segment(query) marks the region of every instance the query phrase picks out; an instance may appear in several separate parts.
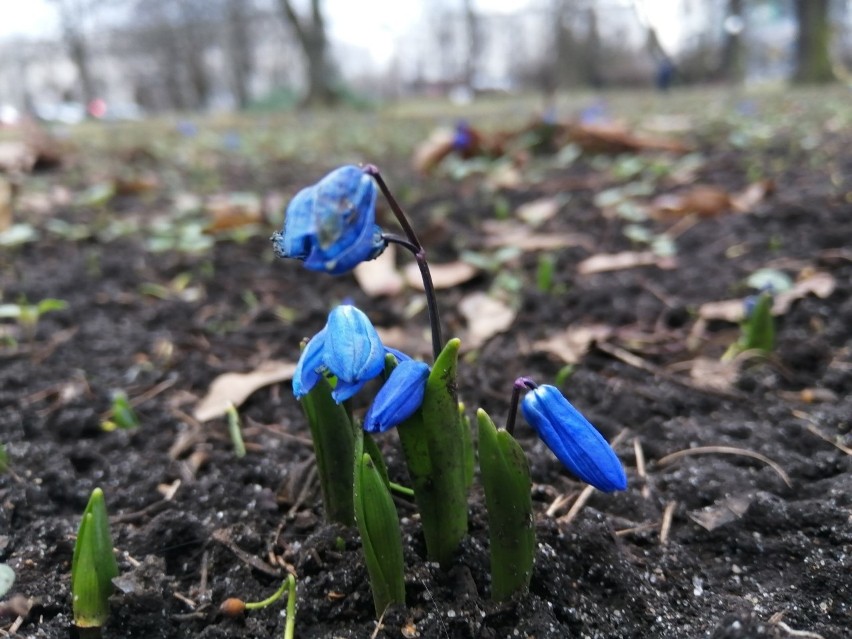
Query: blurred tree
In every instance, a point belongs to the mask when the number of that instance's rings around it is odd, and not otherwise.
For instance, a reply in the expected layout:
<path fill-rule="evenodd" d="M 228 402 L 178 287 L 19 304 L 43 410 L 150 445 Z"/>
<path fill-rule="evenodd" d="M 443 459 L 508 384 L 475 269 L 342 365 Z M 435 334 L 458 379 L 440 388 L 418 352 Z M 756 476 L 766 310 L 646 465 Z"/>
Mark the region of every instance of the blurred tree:
<path fill-rule="evenodd" d="M 280 12 L 295 34 L 300 45 L 306 65 L 307 92 L 302 103 L 331 105 L 337 103 L 341 97 L 337 82 L 337 74 L 330 56 L 325 22 L 321 8 L 321 0 L 310 0 L 310 16 L 300 16 L 295 10 L 290 0 L 278 0 Z"/>
<path fill-rule="evenodd" d="M 719 78 L 732 83 L 741 83 L 745 78 L 745 50 L 743 38 L 743 33 L 745 24 L 744 7 L 744 0 L 728 0 L 726 13 L 723 26 L 724 37 L 721 58 L 717 74 Z"/>
<path fill-rule="evenodd" d="M 89 47 L 86 32 L 86 26 L 93 4 L 92 0 L 50 0 L 56 5 L 59 12 L 60 26 L 63 40 L 68 51 L 69 56 L 76 69 L 80 85 L 79 99 L 85 104 L 89 104 L 97 95 L 94 79 L 91 69 Z"/>
<path fill-rule="evenodd" d="M 248 105 L 250 100 L 249 82 L 253 69 L 253 57 L 252 42 L 250 30 L 250 13 L 253 8 L 252 3 L 245 0 L 227 0 L 226 11 L 227 45 L 232 89 L 236 105 L 241 109 L 245 109 Z"/>
<path fill-rule="evenodd" d="M 793 81 L 799 84 L 826 83 L 835 81 L 836 77 L 832 69 L 829 53 L 830 30 L 829 25 L 829 0 L 795 0 L 795 10 L 798 27 L 796 51 L 796 66 Z"/>
<path fill-rule="evenodd" d="M 467 54 L 465 62 L 465 85 L 471 91 L 475 90 L 478 62 L 481 49 L 481 31 L 479 23 L 479 16 L 473 5 L 473 0 L 463 0 L 466 32 L 467 32 Z"/>

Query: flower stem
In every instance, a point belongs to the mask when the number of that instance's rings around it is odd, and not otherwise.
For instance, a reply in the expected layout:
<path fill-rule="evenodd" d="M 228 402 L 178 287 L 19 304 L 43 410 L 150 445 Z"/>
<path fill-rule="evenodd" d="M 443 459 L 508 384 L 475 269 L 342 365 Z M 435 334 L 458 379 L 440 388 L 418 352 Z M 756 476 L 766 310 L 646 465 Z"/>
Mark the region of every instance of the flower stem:
<path fill-rule="evenodd" d="M 513 434 L 521 390 L 532 390 L 537 388 L 537 384 L 531 379 L 526 377 L 519 377 L 514 381 L 510 408 L 505 429 L 511 436 Z"/>
<path fill-rule="evenodd" d="M 384 180 L 378 168 L 374 165 L 366 165 L 363 170 L 367 174 L 374 178 L 390 206 L 405 235 L 405 239 L 396 236 L 384 234 L 386 241 L 397 243 L 409 250 L 414 256 L 420 271 L 426 297 L 432 336 L 433 358 L 437 358 L 443 348 L 443 342 L 441 326 L 435 291 L 426 257 L 426 252 L 419 240 L 405 213 L 391 192 Z"/>

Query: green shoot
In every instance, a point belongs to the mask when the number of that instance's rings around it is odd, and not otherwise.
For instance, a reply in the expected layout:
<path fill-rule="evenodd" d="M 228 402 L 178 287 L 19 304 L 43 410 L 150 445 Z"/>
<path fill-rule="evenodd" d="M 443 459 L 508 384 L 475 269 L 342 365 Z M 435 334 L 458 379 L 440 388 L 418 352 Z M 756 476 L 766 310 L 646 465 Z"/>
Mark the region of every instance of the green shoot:
<path fill-rule="evenodd" d="M 0 304 L 0 319 L 15 319 L 29 342 L 35 338 L 36 327 L 41 316 L 49 312 L 64 310 L 69 306 L 66 301 L 50 298 L 44 299 L 35 304 L 29 304 L 25 298 L 21 298 L 17 304 Z"/>
<path fill-rule="evenodd" d="M 567 364 L 560 369 L 555 376 L 554 385 L 558 387 L 562 387 L 573 374 L 575 371 L 575 367 L 571 364 Z"/>
<path fill-rule="evenodd" d="M 235 454 L 237 458 L 243 458 L 246 454 L 246 448 L 242 436 L 240 418 L 235 406 L 229 401 L 226 411 L 229 435 L 233 444 Z"/>
<path fill-rule="evenodd" d="M 109 417 L 102 422 L 101 426 L 104 431 L 110 432 L 117 429 L 130 430 L 137 428 L 140 424 L 139 420 L 126 394 L 122 391 L 118 391 L 114 393 L 112 406 L 109 412 Z"/>
<path fill-rule="evenodd" d="M 5 449 L 5 445 L 2 443 L 0 443 L 0 474 L 6 473 L 9 467 L 8 460 L 8 455 Z"/>
<path fill-rule="evenodd" d="M 536 275 L 536 282 L 538 290 L 543 293 L 549 293 L 553 287 L 554 276 L 556 261 L 552 254 L 543 253 L 539 258 Z"/>
<path fill-rule="evenodd" d="M 741 326 L 741 333 L 739 339 L 730 345 L 722 357 L 723 362 L 732 360 L 738 355 L 747 351 L 756 351 L 768 354 L 774 349 L 775 331 L 774 319 L 772 315 L 773 297 L 769 292 L 763 292 L 758 295 Z"/>
<path fill-rule="evenodd" d="M 73 618 L 75 626 L 86 628 L 102 627 L 109 615 L 109 597 L 113 589 L 112 580 L 120 574 L 115 558 L 103 492 L 99 487 L 93 491 L 82 517 L 73 554 L 71 570 L 71 583 Z"/>

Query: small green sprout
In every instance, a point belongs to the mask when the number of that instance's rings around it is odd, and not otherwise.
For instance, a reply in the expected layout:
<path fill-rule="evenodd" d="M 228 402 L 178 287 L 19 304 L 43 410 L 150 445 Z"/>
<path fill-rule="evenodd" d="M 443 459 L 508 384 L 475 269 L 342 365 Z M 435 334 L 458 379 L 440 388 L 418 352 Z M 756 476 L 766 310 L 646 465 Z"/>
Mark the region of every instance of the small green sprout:
<path fill-rule="evenodd" d="M 0 304 L 0 319 L 11 319 L 16 320 L 27 340 L 31 341 L 35 338 L 36 327 L 41 316 L 49 312 L 64 310 L 68 307 L 67 302 L 58 299 L 46 298 L 34 304 L 29 304 L 25 297 L 22 297 L 17 304 Z"/>
<path fill-rule="evenodd" d="M 93 491 L 82 517 L 73 554 L 71 570 L 71 583 L 73 618 L 75 626 L 82 628 L 95 628 L 103 626 L 109 615 L 109 597 L 113 589 L 112 580 L 120 574 L 115 558 L 103 492 L 99 487 Z"/>
<path fill-rule="evenodd" d="M 114 392 L 112 405 L 107 419 L 102 422 L 101 426 L 104 431 L 110 432 L 117 429 L 130 430 L 139 427 L 140 422 L 126 394 L 122 391 Z"/>
<path fill-rule="evenodd" d="M 369 453 L 363 451 L 363 438 L 356 439 L 356 461 L 354 481 L 354 498 L 355 514 L 369 576 L 376 614 L 379 619 L 391 604 L 405 604 L 404 560 L 398 515 L 385 480 L 379 469 L 382 464 L 375 463 Z"/>
<path fill-rule="evenodd" d="M 548 293 L 552 290 L 554 282 L 554 277 L 556 261 L 553 255 L 545 253 L 539 257 L 536 274 L 536 284 L 539 291 L 543 293 Z"/>
<path fill-rule="evenodd" d="M 228 431 L 233 444 L 235 454 L 237 458 L 243 458 L 246 454 L 246 448 L 242 436 L 240 418 L 237 410 L 233 403 L 229 402 L 226 411 L 228 423 Z"/>
<path fill-rule="evenodd" d="M 0 441 L 0 474 L 6 473 L 9 468 L 8 459 L 8 455 L 5 449 L 5 445 Z"/>
<path fill-rule="evenodd" d="M 775 341 L 775 328 L 774 319 L 772 315 L 773 297 L 769 291 L 763 291 L 755 297 L 751 297 L 746 300 L 746 316 L 741 326 L 741 332 L 737 341 L 730 345 L 722 357 L 722 361 L 730 361 L 746 351 L 755 351 L 767 354 L 773 350 Z"/>

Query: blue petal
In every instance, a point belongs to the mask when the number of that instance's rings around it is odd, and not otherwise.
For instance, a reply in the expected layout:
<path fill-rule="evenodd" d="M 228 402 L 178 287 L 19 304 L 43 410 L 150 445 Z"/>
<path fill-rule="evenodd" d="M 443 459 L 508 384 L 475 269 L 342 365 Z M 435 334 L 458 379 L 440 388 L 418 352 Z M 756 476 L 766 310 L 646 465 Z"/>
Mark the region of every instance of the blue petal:
<path fill-rule="evenodd" d="M 326 336 L 326 329 L 324 328 L 311 339 L 302 351 L 293 378 L 293 391 L 296 398 L 300 399 L 308 393 L 320 380 L 324 366 L 322 359 Z"/>
<path fill-rule="evenodd" d="M 392 354 L 396 359 L 398 364 L 406 361 L 410 361 L 412 358 L 403 352 L 393 348 L 384 346 L 386 353 Z"/>
<path fill-rule="evenodd" d="M 337 383 L 332 393 L 332 397 L 335 402 L 339 404 L 349 399 L 360 391 L 369 380 L 366 379 L 354 382 L 347 382 L 338 378 Z"/>
<path fill-rule="evenodd" d="M 316 196 L 316 187 L 308 187 L 298 192 L 288 205 L 285 216 L 283 234 L 277 233 L 273 236 L 273 244 L 276 254 L 281 257 L 304 259 L 310 254 L 312 242 L 316 235 L 316 227 L 313 213 Z"/>
<path fill-rule="evenodd" d="M 412 415 L 422 404 L 425 392 L 426 383 L 430 370 L 428 364 L 408 359 L 400 363 L 392 372 L 388 379 L 377 394 L 367 413 L 363 426 L 364 430 L 371 433 L 383 432 L 402 423 Z"/>
<path fill-rule="evenodd" d="M 348 383 L 362 382 L 374 378 L 383 372 L 385 351 L 377 332 L 366 315 L 354 306 L 342 304 L 331 311 L 326 327 L 327 335 L 323 360 L 330 371 L 342 381 Z"/>
<path fill-rule="evenodd" d="M 557 388 L 549 385 L 542 385 L 525 395 L 522 404 L 522 411 L 526 419 L 538 432 L 540 437 L 562 463 L 580 479 L 605 492 L 626 489 L 627 481 L 623 466 L 609 444 L 587 419 L 569 403 Z"/>

